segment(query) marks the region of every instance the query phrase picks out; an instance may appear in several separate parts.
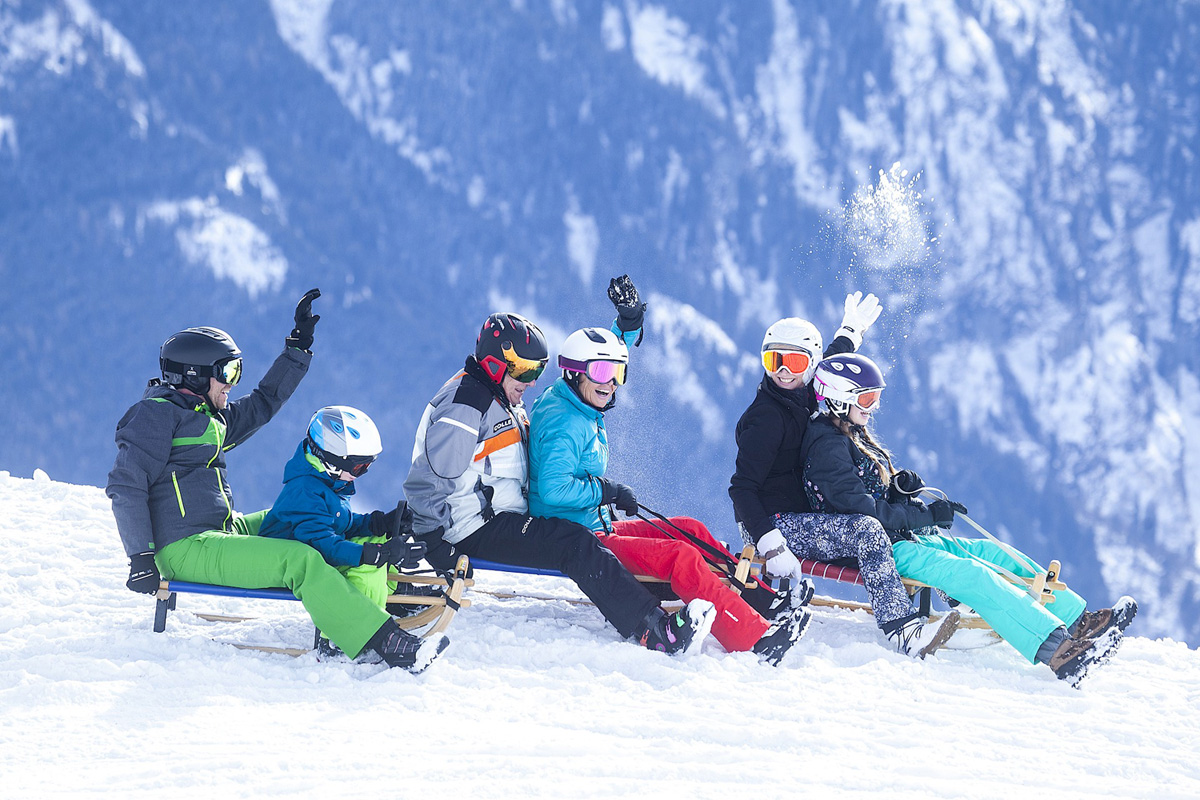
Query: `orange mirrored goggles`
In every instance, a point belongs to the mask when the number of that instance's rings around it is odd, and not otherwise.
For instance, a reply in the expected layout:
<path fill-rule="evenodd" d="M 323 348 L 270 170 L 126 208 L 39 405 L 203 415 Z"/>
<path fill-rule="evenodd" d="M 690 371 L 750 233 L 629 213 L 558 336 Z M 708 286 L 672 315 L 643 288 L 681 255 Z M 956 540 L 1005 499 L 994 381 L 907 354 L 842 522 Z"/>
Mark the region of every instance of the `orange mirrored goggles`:
<path fill-rule="evenodd" d="M 533 383 L 538 379 L 546 367 L 549 359 L 525 359 L 518 355 L 510 343 L 505 343 L 501 349 L 507 365 L 507 374 L 515 380 L 524 383 Z"/>
<path fill-rule="evenodd" d="M 762 363 L 767 372 L 774 373 L 785 367 L 793 374 L 802 376 L 813 362 L 809 354 L 801 351 L 790 351 L 768 350 L 762 353 Z"/>
<path fill-rule="evenodd" d="M 870 389 L 856 394 L 854 397 L 855 404 L 864 411 L 871 411 L 879 406 L 881 401 L 882 389 Z"/>

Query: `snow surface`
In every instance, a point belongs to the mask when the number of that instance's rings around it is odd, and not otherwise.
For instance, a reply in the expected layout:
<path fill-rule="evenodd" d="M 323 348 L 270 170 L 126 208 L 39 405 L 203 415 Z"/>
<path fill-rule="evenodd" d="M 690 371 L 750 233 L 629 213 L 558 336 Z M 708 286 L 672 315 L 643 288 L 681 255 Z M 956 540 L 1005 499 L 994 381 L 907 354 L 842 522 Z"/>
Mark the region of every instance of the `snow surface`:
<path fill-rule="evenodd" d="M 912 661 L 887 650 L 867 614 L 818 609 L 811 633 L 776 669 L 745 654 L 727 655 L 713 642 L 689 659 L 674 659 L 624 643 L 591 606 L 565 602 L 581 595 L 560 580 L 481 573 L 475 589 L 534 591 L 560 600 L 497 599 L 477 591 L 450 627 L 451 648 L 422 676 L 372 666 L 242 651 L 220 642 L 307 646 L 313 631 L 299 605 L 182 595 L 163 635 L 152 633 L 153 601 L 125 590 L 126 564 L 102 489 L 52 482 L 43 472 L 25 480 L 0 474 L 0 713 L 0 765 L 5 797 L 89 796 L 336 796 L 609 797 L 623 795 L 699 798 L 815 792 L 816 796 L 856 796 L 889 788 L 895 797 L 1008 797 L 1019 786 L 1053 797 L 1200 797 L 1199 654 L 1179 642 L 1129 637 L 1114 661 L 1074 691 L 1001 644 Z M 203 622 L 190 611 L 262 615 L 241 624 Z"/>

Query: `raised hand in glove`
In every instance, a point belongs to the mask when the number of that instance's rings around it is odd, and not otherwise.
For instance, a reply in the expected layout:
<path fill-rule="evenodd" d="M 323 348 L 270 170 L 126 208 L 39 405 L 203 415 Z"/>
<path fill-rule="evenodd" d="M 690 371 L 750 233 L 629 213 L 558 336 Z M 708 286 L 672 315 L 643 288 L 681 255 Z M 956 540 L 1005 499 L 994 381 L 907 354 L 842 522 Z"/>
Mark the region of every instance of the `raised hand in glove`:
<path fill-rule="evenodd" d="M 877 319 L 882 311 L 879 301 L 874 294 L 867 294 L 864 299 L 860 290 L 846 296 L 841 327 L 836 331 L 835 336 L 846 336 L 853 344 L 856 351 L 861 346 L 863 334 Z"/>
<path fill-rule="evenodd" d="M 371 535 L 392 537 L 398 535 L 402 537 L 407 536 L 412 533 L 413 513 L 406 502 L 401 501 L 393 511 L 386 512 L 377 510 L 370 513 L 368 525 Z"/>
<path fill-rule="evenodd" d="M 135 592 L 146 594 L 154 594 L 160 587 L 161 577 L 155 562 L 153 552 L 147 551 L 130 556 L 130 572 L 126 584 L 127 588 Z"/>
<path fill-rule="evenodd" d="M 933 520 L 935 525 L 942 528 L 951 528 L 954 518 L 956 512 L 964 514 L 968 513 L 966 507 L 959 503 L 952 501 L 943 499 L 939 499 L 930 503 L 928 507 L 933 516 Z"/>
<path fill-rule="evenodd" d="M 414 541 L 405 537 L 395 537 L 381 544 L 375 543 L 364 544 L 360 565 L 382 566 L 386 564 L 396 564 L 402 568 L 409 569 L 415 568 L 426 553 L 426 546 L 424 542 Z"/>
<path fill-rule="evenodd" d="M 756 546 L 758 554 L 766 560 L 765 569 L 768 576 L 775 578 L 795 577 L 798 581 L 802 576 L 799 561 L 789 548 L 781 533 L 778 529 L 773 529 L 761 537 Z"/>
<path fill-rule="evenodd" d="M 604 478 L 600 478 L 601 492 L 601 505 L 614 505 L 628 516 L 636 514 L 638 510 L 638 502 L 632 489 L 627 485 L 614 482 Z"/>
<path fill-rule="evenodd" d="M 320 290 L 315 288 L 305 293 L 297 305 L 294 316 L 295 327 L 285 341 L 285 345 L 309 352 L 312 346 L 315 327 L 321 315 L 312 315 L 311 310 L 312 302 L 322 295 Z"/>
<path fill-rule="evenodd" d="M 910 497 L 917 494 L 924 488 L 925 484 L 921 476 L 914 471 L 905 469 L 898 472 L 892 477 L 892 486 L 899 494 Z"/>
<path fill-rule="evenodd" d="M 643 326 L 646 304 L 641 302 L 637 289 L 627 274 L 611 279 L 608 291 L 609 298 L 616 308 L 618 316 L 617 325 L 621 331 L 626 332 L 640 330 Z M 640 345 L 641 334 L 634 346 Z"/>

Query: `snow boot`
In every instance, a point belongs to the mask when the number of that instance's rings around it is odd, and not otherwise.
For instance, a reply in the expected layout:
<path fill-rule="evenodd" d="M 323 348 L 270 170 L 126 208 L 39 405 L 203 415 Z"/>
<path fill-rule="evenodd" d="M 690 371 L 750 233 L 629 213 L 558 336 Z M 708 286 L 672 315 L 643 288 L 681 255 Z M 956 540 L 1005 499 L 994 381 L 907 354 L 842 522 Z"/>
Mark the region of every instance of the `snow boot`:
<path fill-rule="evenodd" d="M 1092 669 L 1107 662 L 1119 647 L 1123 639 L 1123 635 L 1119 629 L 1114 626 L 1107 629 L 1096 638 L 1090 639 L 1081 639 L 1068 636 L 1051 656 L 1047 663 L 1059 679 L 1066 681 L 1072 686 L 1076 688 Z"/>
<path fill-rule="evenodd" d="M 803 637 L 811 621 L 811 613 L 803 608 L 798 608 L 769 627 L 752 649 L 764 663 L 774 666 L 778 665 L 788 650 Z"/>
<path fill-rule="evenodd" d="M 754 585 L 742 591 L 741 596 L 752 608 L 768 621 L 772 621 L 789 616 L 793 610 L 808 605 L 815 593 L 815 587 L 810 579 L 804 578 L 787 589 L 773 590 Z"/>
<path fill-rule="evenodd" d="M 1077 639 L 1095 639 L 1113 627 L 1122 632 L 1128 627 L 1137 612 L 1138 608 L 1136 601 L 1128 596 L 1122 596 L 1111 609 L 1103 609 L 1096 611 L 1084 611 L 1073 627 L 1070 635 Z"/>
<path fill-rule="evenodd" d="M 894 628 L 886 633 L 888 639 L 892 641 L 898 652 L 916 658 L 923 659 L 934 652 L 948 641 L 958 628 L 961 618 L 960 612 L 952 610 L 937 622 L 932 622 L 916 614 L 898 621 Z"/>
<path fill-rule="evenodd" d="M 415 674 L 422 672 L 447 647 L 449 640 L 443 633 L 424 639 L 414 635 L 400 628 L 394 620 L 389 619 L 369 641 L 365 650 L 372 650 L 379 655 L 389 667 L 399 667 Z"/>
<path fill-rule="evenodd" d="M 679 611 L 668 615 L 658 608 L 653 609 L 644 622 L 644 631 L 639 638 L 639 643 L 648 649 L 661 651 L 670 655 L 685 654 L 699 648 L 700 644 L 709 633 L 716 616 L 715 606 L 707 600 L 694 599 Z"/>

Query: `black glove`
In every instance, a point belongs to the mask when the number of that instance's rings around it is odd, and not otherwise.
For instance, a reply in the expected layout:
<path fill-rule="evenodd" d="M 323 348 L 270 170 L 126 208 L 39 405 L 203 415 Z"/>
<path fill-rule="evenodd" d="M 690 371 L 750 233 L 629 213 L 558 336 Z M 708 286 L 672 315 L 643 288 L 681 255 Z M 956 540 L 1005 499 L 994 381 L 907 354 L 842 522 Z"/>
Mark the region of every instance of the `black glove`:
<path fill-rule="evenodd" d="M 953 501 L 942 499 L 933 501 L 928 507 L 933 516 L 934 524 L 942 528 L 951 528 L 954 518 L 956 512 L 966 514 L 968 509 L 961 504 Z"/>
<path fill-rule="evenodd" d="M 424 542 L 410 540 L 406 537 L 394 537 L 382 544 L 372 543 L 364 544 L 360 565 L 382 566 L 386 564 L 396 564 L 402 568 L 409 569 L 415 568 L 426 553 L 427 548 Z"/>
<path fill-rule="evenodd" d="M 402 501 L 391 512 L 373 511 L 369 516 L 369 528 L 371 535 L 392 537 L 398 535 L 402 537 L 408 536 L 412 531 L 413 513 L 406 503 Z"/>
<path fill-rule="evenodd" d="M 638 502 L 632 489 L 627 485 L 614 482 L 604 478 L 599 478 L 602 494 L 601 503 L 607 505 L 614 505 L 628 516 L 636 514 L 638 510 Z"/>
<path fill-rule="evenodd" d="M 608 294 L 609 298 L 616 308 L 618 316 L 617 325 L 621 331 L 626 332 L 637 330 L 643 327 L 644 315 L 647 305 L 641 302 L 636 288 L 627 274 L 611 279 Z M 634 346 L 640 346 L 641 334 Z"/>
<path fill-rule="evenodd" d="M 912 496 L 918 494 L 925 485 L 921 476 L 914 471 L 905 469 L 898 472 L 892 477 L 892 485 L 899 494 L 906 496 Z"/>
<path fill-rule="evenodd" d="M 309 352 L 313 342 L 314 329 L 321 316 L 311 314 L 312 302 L 321 296 L 321 292 L 317 287 L 305 293 L 297 305 L 294 316 L 295 326 L 290 335 L 285 341 L 285 345 Z"/>
<path fill-rule="evenodd" d="M 135 592 L 146 594 L 154 594 L 160 587 L 161 577 L 155 562 L 153 552 L 147 551 L 130 556 L 130 573 L 126 583 L 127 588 Z"/>

